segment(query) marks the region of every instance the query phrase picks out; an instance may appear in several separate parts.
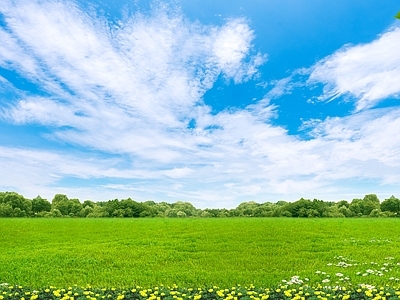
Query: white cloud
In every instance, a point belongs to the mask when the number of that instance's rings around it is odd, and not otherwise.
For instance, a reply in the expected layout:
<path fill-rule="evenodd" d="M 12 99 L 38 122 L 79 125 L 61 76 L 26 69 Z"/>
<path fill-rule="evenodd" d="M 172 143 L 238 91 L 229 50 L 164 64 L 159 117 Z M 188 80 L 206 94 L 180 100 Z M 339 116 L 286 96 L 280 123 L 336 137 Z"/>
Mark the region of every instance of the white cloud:
<path fill-rule="evenodd" d="M 400 91 L 400 67 L 399 69 L 400 61 L 400 28 L 393 28 L 380 36 L 373 42 L 361 45 L 347 45 L 330 56 L 316 64 L 313 69 L 309 79 L 309 83 L 321 82 L 325 84 L 323 99 L 331 99 L 343 95 L 349 94 L 355 97 L 357 102 L 356 109 L 358 111 L 370 108 L 386 98 L 391 97 L 398 98 Z"/>
<path fill-rule="evenodd" d="M 186 177 L 190 174 L 194 172 L 192 169 L 186 167 L 184 168 L 175 168 L 171 170 L 167 170 L 162 172 L 164 174 L 169 177 L 174 178 L 181 178 Z"/>
<path fill-rule="evenodd" d="M 224 74 L 229 78 L 233 78 L 236 84 L 243 81 L 243 79 L 247 79 L 254 75 L 257 71 L 257 67 L 266 61 L 266 56 L 259 53 L 253 58 L 249 64 L 243 64 L 243 61 L 249 53 L 249 45 L 254 37 L 254 34 L 244 19 L 231 19 L 217 32 L 215 34 L 213 49 L 217 64 Z"/>
<path fill-rule="evenodd" d="M 8 29 L 0 32 L 6 42 L 0 44 L 0 64 L 19 73 L 42 88 L 50 97 L 20 92 L 18 101 L 2 107 L 1 118 L 19 125 L 39 124 L 50 131 L 46 138 L 70 145 L 68 149 L 60 149 L 56 152 L 41 149 L 40 145 L 35 149 L 0 146 L 1 188 L 14 189 L 32 197 L 39 193 L 64 192 L 73 197 L 103 200 L 128 196 L 142 200 L 150 198 L 161 201 L 189 200 L 199 207 L 231 207 L 244 200 L 274 200 L 283 195 L 292 200 L 300 194 L 306 197 L 329 196 L 339 192 L 336 182 L 356 178 L 391 184 L 398 178 L 400 140 L 395 133 L 400 124 L 398 111 L 365 112 L 346 118 L 320 120 L 314 123 L 313 139 L 306 141 L 290 135 L 281 127 L 271 125 L 271 119 L 277 115 L 277 108 L 268 101 L 269 96 L 243 109 L 227 110 L 214 114 L 202 101 L 202 97 L 221 75 L 235 83 L 243 82 L 257 76 L 257 69 L 267 56 L 253 52 L 254 33 L 244 18 L 230 19 L 221 26 L 207 26 L 187 20 L 178 12 L 160 8 L 147 15 L 136 13 L 123 19 L 118 28 L 110 27 L 105 19 L 97 20 L 69 1 L 4 1 L 0 11 L 5 15 Z M 350 48 L 329 58 L 315 68 L 312 79 L 333 82 L 336 77 L 326 79 L 325 69 L 336 70 L 341 53 L 352 53 Z M 59 186 L 63 179 L 73 179 L 87 187 L 75 188 Z M 282 81 L 274 96 L 290 91 L 284 88 L 290 81 Z M 187 128 L 191 119 L 197 124 L 194 128 Z M 398 34 L 395 29 L 385 35 Z M 98 158 L 98 152 L 108 159 Z M 327 63 L 333 58 L 333 66 Z M 349 88 L 346 92 L 357 93 Z"/>
<path fill-rule="evenodd" d="M 19 56 L 28 57 L 29 61 L 20 68 L 24 73 L 27 69 L 26 64 L 39 66 L 47 72 L 30 72 L 26 73 L 33 80 L 42 82 L 53 97 L 50 101 L 60 100 L 57 105 L 47 105 L 44 99 L 23 99 L 9 115 L 19 122 L 30 121 L 42 122 L 44 104 L 49 116 L 53 116 L 54 125 L 61 126 L 57 113 L 64 109 L 81 116 L 82 122 L 76 117 L 65 116 L 68 125 L 92 135 L 94 128 L 89 128 L 89 123 L 98 128 L 97 122 L 88 122 L 88 118 L 99 120 L 97 113 L 106 113 L 105 120 L 113 120 L 106 125 L 113 127 L 116 123 L 126 129 L 142 127 L 138 124 L 185 129 L 188 117 L 195 104 L 201 101 L 201 97 L 221 73 L 237 82 L 247 80 L 256 73 L 256 69 L 263 61 L 259 55 L 250 58 L 251 62 L 245 62 L 250 50 L 253 33 L 244 19 L 231 19 L 223 27 L 202 26 L 196 23 L 190 23 L 178 14 L 157 9 L 150 17 L 137 14 L 129 17 L 119 29 L 110 30 L 105 20 L 99 22 L 82 12 L 74 5 L 55 2 L 18 1 L 5 3 L 3 9 L 9 28 L 15 37 L 8 37 L 14 43 L 7 49 L 10 54 L 17 49 L 22 55 L 7 56 L 3 59 L 17 63 Z M 63 131 L 62 138 L 68 138 Z M 65 88 L 60 90 L 60 82 Z"/>

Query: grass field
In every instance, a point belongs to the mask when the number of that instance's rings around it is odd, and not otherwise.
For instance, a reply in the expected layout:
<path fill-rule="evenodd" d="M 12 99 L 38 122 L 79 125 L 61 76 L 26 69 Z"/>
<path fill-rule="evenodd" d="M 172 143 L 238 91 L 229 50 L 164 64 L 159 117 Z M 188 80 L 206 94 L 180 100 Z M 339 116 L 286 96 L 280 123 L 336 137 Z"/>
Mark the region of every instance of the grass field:
<path fill-rule="evenodd" d="M 0 281 L 32 287 L 82 285 L 89 284 L 100 287 L 153 286 L 178 284 L 184 286 L 207 286 L 214 285 L 228 287 L 237 284 L 254 284 L 258 286 L 270 286 L 296 275 L 303 279 L 308 277 L 311 282 L 346 282 L 376 284 L 399 283 L 400 269 L 400 219 L 342 219 L 236 218 L 232 219 L 0 219 Z"/>

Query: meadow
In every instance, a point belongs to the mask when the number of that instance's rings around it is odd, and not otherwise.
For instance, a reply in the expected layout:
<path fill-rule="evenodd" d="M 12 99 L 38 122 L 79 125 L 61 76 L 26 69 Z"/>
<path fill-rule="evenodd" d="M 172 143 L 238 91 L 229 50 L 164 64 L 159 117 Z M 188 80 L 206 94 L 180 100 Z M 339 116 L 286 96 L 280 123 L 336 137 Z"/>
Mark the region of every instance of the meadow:
<path fill-rule="evenodd" d="M 71 218 L 49 219 L 20 219 L 0 219 L 0 283 L 41 288 L 49 286 L 63 287 L 77 285 L 109 288 L 113 287 L 124 288 L 138 285 L 143 287 L 166 286 L 206 287 L 211 286 L 230 287 L 238 285 L 275 286 L 285 280 L 300 280 L 306 283 L 328 285 L 347 284 L 398 285 L 400 276 L 400 220 L 363 218 L 355 219 L 244 218 L 210 219 L 193 218 L 181 219 L 154 218 L 150 219 L 77 219 Z"/>

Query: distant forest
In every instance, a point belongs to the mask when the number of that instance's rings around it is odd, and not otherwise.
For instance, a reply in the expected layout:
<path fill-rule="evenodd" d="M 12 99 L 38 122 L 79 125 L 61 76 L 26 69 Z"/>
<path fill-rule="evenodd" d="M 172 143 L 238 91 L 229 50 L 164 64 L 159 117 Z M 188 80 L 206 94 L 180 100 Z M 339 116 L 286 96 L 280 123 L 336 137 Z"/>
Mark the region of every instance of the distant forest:
<path fill-rule="evenodd" d="M 331 202 L 315 199 L 311 200 L 302 198 L 294 202 L 279 201 L 275 203 L 268 202 L 262 203 L 251 201 L 242 203 L 233 209 L 198 209 L 188 202 L 179 201 L 174 203 L 161 202 L 157 203 L 153 201 L 138 202 L 129 198 L 120 200 L 116 199 L 102 202 L 95 202 L 87 200 L 82 203 L 79 199 L 69 199 L 65 194 L 56 194 L 51 202 L 38 196 L 33 199 L 28 199 L 15 192 L 0 192 L 0 217 L 68 217 L 91 218 L 128 218 L 151 217 L 181 218 L 194 217 L 208 218 L 235 217 L 290 217 L 315 218 L 322 217 L 333 218 L 366 217 L 400 217 L 400 200 L 394 196 L 381 202 L 375 194 L 368 194 L 362 199 L 353 199 L 350 203 L 345 200 L 337 202 Z"/>

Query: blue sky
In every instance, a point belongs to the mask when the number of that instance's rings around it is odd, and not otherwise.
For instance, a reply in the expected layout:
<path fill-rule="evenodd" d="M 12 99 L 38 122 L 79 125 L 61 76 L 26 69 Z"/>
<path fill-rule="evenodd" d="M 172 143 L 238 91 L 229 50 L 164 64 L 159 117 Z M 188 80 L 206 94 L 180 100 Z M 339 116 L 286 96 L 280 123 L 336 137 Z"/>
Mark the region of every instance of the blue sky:
<path fill-rule="evenodd" d="M 306 0 L 260 1 L 224 1 L 198 0 L 184 1 L 100 0 L 96 1 L 2 0 L 0 13 L 0 190 L 16 191 L 30 198 L 40 195 L 51 200 L 55 193 L 65 193 L 71 198 L 98 200 L 130 197 L 139 201 L 188 201 L 199 207 L 234 207 L 244 201 L 294 201 L 302 197 L 336 201 L 355 199 L 374 192 L 382 200 L 393 194 L 399 197 L 400 165 L 400 22 L 393 17 L 400 9 L 399 1 L 310 1 Z"/>

